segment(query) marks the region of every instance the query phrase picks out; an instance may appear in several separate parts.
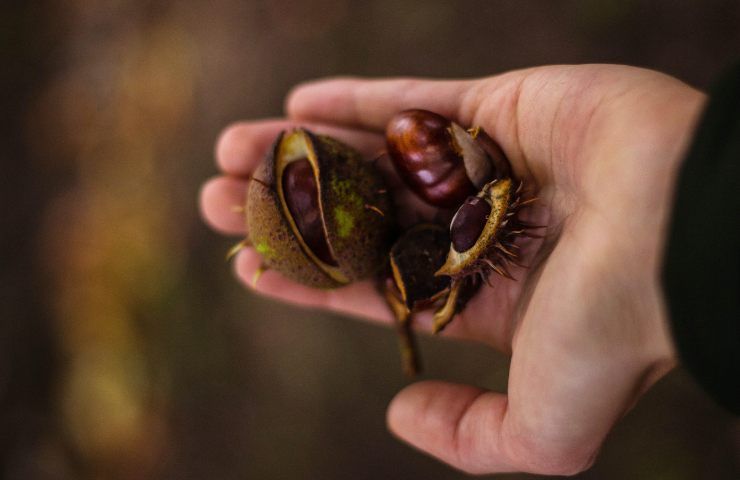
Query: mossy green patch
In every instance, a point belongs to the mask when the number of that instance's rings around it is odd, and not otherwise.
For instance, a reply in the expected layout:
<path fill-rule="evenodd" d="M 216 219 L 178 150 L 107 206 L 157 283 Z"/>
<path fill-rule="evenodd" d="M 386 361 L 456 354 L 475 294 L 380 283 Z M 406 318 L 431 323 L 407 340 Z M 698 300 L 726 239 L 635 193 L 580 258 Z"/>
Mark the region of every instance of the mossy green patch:
<path fill-rule="evenodd" d="M 341 196 L 352 190 L 353 184 L 349 179 L 341 179 L 335 175 L 331 180 L 332 189 L 337 195 Z"/>
<path fill-rule="evenodd" d="M 346 179 L 343 180 L 336 177 L 332 178 L 331 186 L 334 193 L 342 204 L 351 209 L 355 209 L 362 208 L 364 204 L 362 197 L 359 193 L 355 191 L 356 185 L 353 181 Z"/>
<path fill-rule="evenodd" d="M 340 238 L 347 238 L 351 233 L 354 226 L 355 220 L 353 215 L 347 210 L 342 207 L 338 207 L 334 209 L 334 218 L 336 222 L 338 229 L 337 233 Z"/>
<path fill-rule="evenodd" d="M 271 246 L 266 243 L 262 242 L 259 242 L 255 247 L 258 253 L 259 253 L 264 257 L 270 258 L 274 257 L 276 252 L 275 251 Z"/>

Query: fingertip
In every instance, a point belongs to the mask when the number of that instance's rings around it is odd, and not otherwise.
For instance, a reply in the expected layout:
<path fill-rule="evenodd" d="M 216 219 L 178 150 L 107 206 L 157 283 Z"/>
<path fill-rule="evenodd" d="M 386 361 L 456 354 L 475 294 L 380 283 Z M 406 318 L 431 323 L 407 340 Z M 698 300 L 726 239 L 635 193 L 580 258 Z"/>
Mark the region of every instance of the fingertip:
<path fill-rule="evenodd" d="M 224 128 L 220 133 L 215 143 L 214 154 L 217 166 L 220 170 L 230 173 L 234 172 L 237 168 L 240 159 L 244 158 L 244 153 L 240 143 L 236 141 L 242 130 L 241 123 L 235 122 Z"/>
<path fill-rule="evenodd" d="M 312 97 L 311 93 L 315 88 L 317 86 L 329 80 L 327 79 L 321 79 L 319 80 L 311 80 L 297 84 L 289 90 L 284 99 L 283 110 L 287 118 L 294 119 L 302 119 L 306 110 L 305 106 Z"/>
<path fill-rule="evenodd" d="M 406 387 L 395 395 L 389 404 L 386 413 L 386 424 L 390 432 L 401 439 L 405 439 L 404 433 L 408 430 L 404 427 L 407 422 L 414 412 L 414 406 L 417 402 L 418 398 L 417 391 L 427 382 L 418 382 Z"/>
<path fill-rule="evenodd" d="M 216 142 L 215 151 L 216 164 L 220 170 L 229 175 L 240 177 L 249 177 L 255 168 L 263 159 L 280 131 L 286 128 L 286 121 L 282 119 L 265 119 L 257 121 L 248 121 L 236 122 L 226 127 L 220 134 Z"/>
<path fill-rule="evenodd" d="M 325 122 L 297 121 L 282 118 L 278 119 L 265 119 L 254 121 L 246 121 L 233 124 L 225 129 L 220 136 L 215 147 L 217 163 L 220 169 L 227 174 L 234 177 L 247 178 L 252 174 L 256 167 L 274 147 L 274 143 L 281 132 L 295 128 L 299 126 L 310 129 L 317 133 L 332 136 L 354 147 L 365 155 L 375 154 L 384 144 L 383 137 L 366 131 L 348 128 Z"/>
<path fill-rule="evenodd" d="M 422 381 L 410 385 L 401 390 L 390 402 L 387 412 L 386 419 L 389 430 L 397 436 L 413 444 L 417 444 L 417 435 L 420 439 L 424 438 L 428 429 L 427 422 L 437 423 L 439 419 L 436 401 L 446 398 L 446 392 L 452 387 L 459 387 L 442 381 Z"/>
<path fill-rule="evenodd" d="M 454 384 L 438 381 L 426 381 L 414 384 L 404 389 L 391 401 L 387 413 L 387 423 L 390 431 L 405 442 L 459 469 L 475 474 L 507 471 L 510 467 L 499 451 L 498 439 L 506 403 L 506 396 L 490 392 L 471 386 Z"/>
<path fill-rule="evenodd" d="M 238 280 L 248 288 L 260 294 L 289 303 L 309 307 L 326 307 L 326 291 L 310 288 L 290 280 L 278 272 L 265 267 L 262 257 L 254 248 L 245 248 L 237 254 L 234 260 L 234 272 Z"/>
<path fill-rule="evenodd" d="M 211 178 L 201 185 L 198 197 L 199 198 L 198 205 L 201 217 L 208 226 L 214 230 L 218 230 L 218 228 L 213 221 L 217 215 L 215 211 L 218 203 L 218 186 L 217 177 L 215 178 Z"/>
<path fill-rule="evenodd" d="M 244 234 L 246 230 L 245 225 L 244 214 L 238 211 L 238 207 L 244 208 L 247 185 L 245 181 L 234 178 L 221 176 L 212 178 L 202 186 L 199 195 L 199 209 L 202 217 L 207 225 L 218 232 L 229 235 Z"/>
<path fill-rule="evenodd" d="M 283 111 L 287 118 L 298 119 L 301 117 L 303 100 L 306 91 L 309 90 L 316 81 L 307 81 L 295 85 L 289 90 L 284 99 L 283 106 Z"/>
<path fill-rule="evenodd" d="M 292 87 L 285 96 L 284 105 L 284 111 L 287 117 L 292 119 L 299 120 L 311 118 L 316 106 L 326 101 L 326 95 L 337 91 L 339 86 L 344 83 L 356 82 L 359 78 L 346 76 L 337 76 L 335 77 L 328 77 L 306 81 L 298 84 Z"/>
<path fill-rule="evenodd" d="M 239 281 L 251 289 L 255 289 L 256 282 L 254 278 L 255 274 L 259 269 L 262 263 L 262 260 L 260 256 L 253 248 L 247 247 L 237 253 L 233 260 L 233 270 L 234 274 Z"/>
<path fill-rule="evenodd" d="M 253 247 L 246 247 L 237 254 L 234 259 L 234 273 L 238 280 L 248 288 L 258 293 L 272 297 L 280 298 L 284 300 L 291 301 L 291 294 L 295 294 L 295 289 L 278 284 L 289 282 L 280 273 L 271 270 L 265 266 L 262 256 Z"/>

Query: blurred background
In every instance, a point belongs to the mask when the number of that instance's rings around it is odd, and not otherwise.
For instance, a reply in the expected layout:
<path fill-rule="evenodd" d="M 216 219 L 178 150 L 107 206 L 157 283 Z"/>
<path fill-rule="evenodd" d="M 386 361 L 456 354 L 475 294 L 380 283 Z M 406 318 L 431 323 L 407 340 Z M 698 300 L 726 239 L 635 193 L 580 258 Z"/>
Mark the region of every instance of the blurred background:
<path fill-rule="evenodd" d="M 384 428 L 385 405 L 403 385 L 393 332 L 336 316 L 304 311 L 258 298 L 237 286 L 223 255 L 234 242 L 210 232 L 198 217 L 196 199 L 200 183 L 216 173 L 211 150 L 221 128 L 238 119 L 280 115 L 284 93 L 298 81 L 335 74 L 473 77 L 539 64 L 591 62 L 627 63 L 659 69 L 704 89 L 740 52 L 740 2 L 716 0 L 485 1 L 329 0 L 192 0 L 173 2 L 153 0 L 4 1 L 0 8 L 2 128 L 0 318 L 0 477 L 6 479 L 231 479 L 313 478 L 332 479 L 459 478 L 463 476 L 395 441 Z M 611 434 L 594 468 L 578 477 L 584 479 L 738 479 L 739 424 L 712 403 L 680 369 L 661 381 Z M 422 345 L 428 376 L 504 390 L 508 359 L 479 346 L 424 338 Z"/>

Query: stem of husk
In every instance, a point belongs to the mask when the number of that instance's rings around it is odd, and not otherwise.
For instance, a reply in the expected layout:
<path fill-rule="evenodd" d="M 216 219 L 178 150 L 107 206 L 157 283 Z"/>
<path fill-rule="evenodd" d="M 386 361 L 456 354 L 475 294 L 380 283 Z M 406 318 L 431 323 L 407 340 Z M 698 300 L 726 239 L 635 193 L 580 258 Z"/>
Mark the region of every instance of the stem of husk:
<path fill-rule="evenodd" d="M 411 314 L 406 306 L 401 300 L 396 297 L 390 289 L 385 289 L 385 298 L 394 315 L 398 337 L 401 357 L 402 369 L 405 375 L 410 378 L 416 376 L 420 371 L 420 363 L 416 344 L 416 340 L 412 328 Z"/>

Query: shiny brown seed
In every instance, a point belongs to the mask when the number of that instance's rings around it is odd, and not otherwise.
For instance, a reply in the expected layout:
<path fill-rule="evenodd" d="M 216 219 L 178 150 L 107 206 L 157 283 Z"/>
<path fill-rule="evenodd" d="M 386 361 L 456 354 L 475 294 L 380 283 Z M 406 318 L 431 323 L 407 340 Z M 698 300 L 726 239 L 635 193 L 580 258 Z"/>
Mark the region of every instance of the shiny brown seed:
<path fill-rule="evenodd" d="M 478 197 L 469 197 L 459 209 L 453 219 L 451 225 L 451 234 L 453 246 L 455 250 L 462 253 L 470 249 L 476 242 L 480 236 L 486 224 L 486 221 L 491 211 L 491 205 L 483 199 Z"/>
<path fill-rule="evenodd" d="M 414 109 L 400 112 L 391 119 L 386 127 L 386 136 L 388 151 L 398 172 L 405 181 L 419 196 L 432 205 L 449 208 L 458 206 L 467 196 L 475 193 L 477 189 L 468 177 L 462 155 L 452 133 L 450 121 L 444 117 L 429 111 Z"/>
<path fill-rule="evenodd" d="M 312 166 L 306 157 L 287 164 L 283 173 L 283 190 L 287 206 L 299 232 L 308 248 L 322 261 L 327 264 L 333 266 L 338 265 L 332 254 L 326 237 L 323 219 L 321 213 L 317 186 Z"/>

